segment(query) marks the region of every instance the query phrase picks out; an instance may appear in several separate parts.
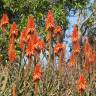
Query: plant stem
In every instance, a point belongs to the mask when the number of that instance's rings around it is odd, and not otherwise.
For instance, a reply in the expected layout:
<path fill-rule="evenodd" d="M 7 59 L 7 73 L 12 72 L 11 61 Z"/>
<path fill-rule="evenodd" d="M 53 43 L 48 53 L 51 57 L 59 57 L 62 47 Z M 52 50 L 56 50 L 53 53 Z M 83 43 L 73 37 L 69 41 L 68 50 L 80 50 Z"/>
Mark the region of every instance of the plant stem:
<path fill-rule="evenodd" d="M 52 45 L 52 34 L 53 33 L 49 32 L 49 38 L 50 36 L 49 45 L 49 67 L 51 64 L 51 59 L 52 61 L 51 57 Z"/>
<path fill-rule="evenodd" d="M 35 85 L 34 92 L 35 96 L 38 96 L 39 90 L 38 85 L 39 81 L 37 81 L 33 84 Z"/>
<path fill-rule="evenodd" d="M 63 59 L 63 55 L 62 52 L 63 54 L 62 49 L 59 56 L 59 65 L 58 68 L 61 75 L 62 73 L 62 68 L 63 70 L 62 66 L 63 68 L 62 63 Z"/>

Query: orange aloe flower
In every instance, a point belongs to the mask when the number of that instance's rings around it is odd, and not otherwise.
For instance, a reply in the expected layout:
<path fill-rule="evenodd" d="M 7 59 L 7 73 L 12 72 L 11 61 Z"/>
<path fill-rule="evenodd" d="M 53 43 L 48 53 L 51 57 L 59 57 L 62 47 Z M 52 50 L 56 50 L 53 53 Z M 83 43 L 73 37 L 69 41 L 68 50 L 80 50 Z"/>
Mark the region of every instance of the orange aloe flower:
<path fill-rule="evenodd" d="M 1 19 L 0 27 L 2 27 L 8 24 L 9 22 L 9 20 L 7 14 L 3 14 L 2 18 Z"/>
<path fill-rule="evenodd" d="M 8 57 L 10 62 L 12 62 L 16 60 L 16 51 L 13 43 L 11 43 L 9 44 L 8 53 Z"/>
<path fill-rule="evenodd" d="M 69 67 L 74 67 L 76 62 L 75 63 L 76 59 L 76 57 L 74 53 L 75 52 L 72 52 L 70 58 L 69 63 Z"/>
<path fill-rule="evenodd" d="M 78 33 L 76 25 L 75 24 L 73 29 L 72 36 L 72 41 L 73 43 L 77 41 L 78 41 Z"/>
<path fill-rule="evenodd" d="M 92 50 L 92 54 L 89 60 L 91 63 L 95 63 L 96 61 L 96 51 Z"/>
<path fill-rule="evenodd" d="M 88 40 L 87 38 L 85 44 L 84 49 L 84 53 L 87 58 L 91 59 L 92 54 L 92 50 Z"/>
<path fill-rule="evenodd" d="M 85 59 L 85 61 L 83 65 L 83 67 L 84 71 L 85 71 L 89 72 L 90 68 L 89 61 Z"/>
<path fill-rule="evenodd" d="M 83 74 L 81 74 L 79 78 L 79 80 L 77 80 L 77 90 L 81 92 L 85 90 L 87 85 L 87 82 Z"/>
<path fill-rule="evenodd" d="M 35 32 L 32 36 L 32 38 L 35 45 L 39 40 L 40 40 L 37 34 Z"/>
<path fill-rule="evenodd" d="M 55 27 L 55 24 L 53 14 L 51 10 L 49 10 L 48 13 L 45 24 L 46 26 L 46 31 L 51 30 L 49 31 L 53 31 Z"/>
<path fill-rule="evenodd" d="M 75 54 L 79 54 L 80 52 L 80 45 L 78 41 L 76 43 L 72 45 L 72 50 Z"/>
<path fill-rule="evenodd" d="M 34 45 L 35 49 L 39 51 L 40 49 L 40 51 L 44 51 L 46 47 L 45 42 L 42 40 L 38 40 L 36 44 Z"/>
<path fill-rule="evenodd" d="M 28 34 L 29 32 L 30 34 L 36 32 L 35 25 L 33 17 L 29 16 L 27 26 L 28 30 Z"/>
<path fill-rule="evenodd" d="M 60 35 L 62 32 L 61 26 L 57 26 L 55 29 L 54 33 L 57 35 L 58 33 Z"/>
<path fill-rule="evenodd" d="M 30 57 L 30 56 L 34 54 L 35 49 L 34 48 L 34 42 L 32 38 L 30 38 L 26 45 L 26 55 Z"/>
<path fill-rule="evenodd" d="M 58 42 L 54 48 L 54 53 L 57 54 L 62 50 L 64 49 L 65 50 L 66 49 L 64 44 L 59 43 Z"/>
<path fill-rule="evenodd" d="M 39 38 L 35 32 L 29 39 L 26 44 L 26 55 L 31 56 L 32 54 L 33 56 L 36 50 L 35 49 L 35 45 L 39 40 Z"/>
<path fill-rule="evenodd" d="M 13 37 L 17 37 L 18 33 L 18 31 L 17 26 L 15 22 L 13 22 L 13 23 L 10 30 L 10 37 L 15 36 Z"/>
<path fill-rule="evenodd" d="M 40 80 L 42 75 L 42 70 L 40 64 L 36 64 L 34 69 L 33 76 L 33 81 L 35 82 Z"/>
<path fill-rule="evenodd" d="M 9 38 L 9 44 L 15 44 L 15 38 L 12 36 L 13 37 Z"/>

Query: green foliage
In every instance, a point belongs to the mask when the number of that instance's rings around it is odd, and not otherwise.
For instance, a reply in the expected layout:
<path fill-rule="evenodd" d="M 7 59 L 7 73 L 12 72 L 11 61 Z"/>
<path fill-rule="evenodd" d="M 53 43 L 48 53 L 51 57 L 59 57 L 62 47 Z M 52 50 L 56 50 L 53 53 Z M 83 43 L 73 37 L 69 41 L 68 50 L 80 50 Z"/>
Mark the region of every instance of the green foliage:
<path fill-rule="evenodd" d="M 84 8 L 84 7 L 88 1 L 86 0 L 81 1 L 81 0 L 56 0 L 57 1 L 51 0 L 0 0 L 0 3 L 2 3 L 2 14 L 5 11 L 7 11 L 8 15 L 9 13 L 10 21 L 15 21 L 19 23 L 20 23 L 22 17 L 23 15 L 25 20 L 26 16 L 30 15 L 31 14 L 36 18 L 37 22 L 37 24 L 41 25 L 42 23 L 43 21 L 44 23 L 44 17 L 47 13 L 49 9 L 53 9 L 55 12 L 56 21 L 60 24 L 63 24 L 63 21 L 66 21 L 66 16 L 68 16 L 69 11 L 72 9 L 76 10 L 76 9 L 80 8 Z"/>

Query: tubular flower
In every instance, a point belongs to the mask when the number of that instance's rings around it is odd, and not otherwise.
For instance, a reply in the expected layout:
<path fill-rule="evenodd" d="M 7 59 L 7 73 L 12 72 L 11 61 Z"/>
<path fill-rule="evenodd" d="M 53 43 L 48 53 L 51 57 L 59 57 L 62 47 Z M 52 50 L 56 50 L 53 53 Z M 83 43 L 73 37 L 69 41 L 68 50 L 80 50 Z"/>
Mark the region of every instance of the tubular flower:
<path fill-rule="evenodd" d="M 83 74 L 81 74 L 78 81 L 77 82 L 77 87 L 78 91 L 82 92 L 83 91 L 86 89 L 87 82 Z"/>
<path fill-rule="evenodd" d="M 46 47 L 46 46 L 43 40 L 38 40 L 36 44 L 34 46 L 37 51 L 44 51 Z"/>
<path fill-rule="evenodd" d="M 55 29 L 54 33 L 57 35 L 59 34 L 59 36 L 62 32 L 61 26 L 57 26 Z"/>
<path fill-rule="evenodd" d="M 49 31 L 47 30 L 52 31 L 53 31 L 55 27 L 55 24 L 53 14 L 51 10 L 49 10 L 48 13 L 45 24 L 46 26 L 46 31 Z"/>
<path fill-rule="evenodd" d="M 66 49 L 64 44 L 59 43 L 58 42 L 54 48 L 54 53 L 57 54 L 62 50 L 64 49 L 65 50 Z"/>
<path fill-rule="evenodd" d="M 32 38 L 35 45 L 39 40 L 39 38 L 36 33 L 34 34 L 33 34 Z"/>
<path fill-rule="evenodd" d="M 12 62 L 16 60 L 16 51 L 14 45 L 15 44 L 9 44 L 8 53 L 8 57 L 10 62 Z"/>
<path fill-rule="evenodd" d="M 28 29 L 28 33 L 31 34 L 35 32 L 36 32 L 35 25 L 33 17 L 30 16 L 28 19 L 27 27 Z"/>
<path fill-rule="evenodd" d="M 88 41 L 88 38 L 85 43 L 84 49 L 84 53 L 87 58 L 91 59 L 92 54 L 92 50 L 90 45 Z"/>
<path fill-rule="evenodd" d="M 40 64 L 36 64 L 34 69 L 33 76 L 33 81 L 35 82 L 40 80 L 42 75 L 42 70 Z"/>
<path fill-rule="evenodd" d="M 10 44 L 14 44 L 15 42 L 15 38 L 12 36 L 13 37 L 9 38 L 9 42 Z"/>
<path fill-rule="evenodd" d="M 76 43 L 72 45 L 73 48 L 72 49 L 75 54 L 79 54 L 80 52 L 80 45 L 78 41 Z"/>
<path fill-rule="evenodd" d="M 28 31 L 28 28 L 27 27 L 26 28 L 24 28 L 24 30 L 21 32 L 21 35 L 20 35 L 20 47 L 22 49 L 24 48 L 24 44 L 26 44 L 28 41 L 33 38 L 33 41 L 36 41 L 36 37 L 34 33 L 32 36 L 30 34 L 28 34 L 29 31 Z M 35 40 L 34 40 L 35 37 Z M 32 37 L 32 36 L 34 36 Z"/>
<path fill-rule="evenodd" d="M 26 55 L 29 56 L 34 55 L 35 51 L 35 45 L 39 40 L 39 39 L 36 33 L 32 35 L 29 39 L 26 44 L 27 45 L 26 48 Z"/>
<path fill-rule="evenodd" d="M 73 29 L 72 36 L 72 41 L 73 43 L 77 41 L 78 41 L 78 33 L 76 25 L 75 24 Z"/>
<path fill-rule="evenodd" d="M 72 51 L 69 62 L 69 67 L 71 67 L 75 66 L 76 57 L 74 53 Z"/>
<path fill-rule="evenodd" d="M 9 20 L 7 14 L 3 14 L 2 18 L 1 19 L 0 27 L 2 27 L 8 24 L 9 22 Z"/>
<path fill-rule="evenodd" d="M 26 55 L 30 57 L 30 56 L 34 54 L 34 43 L 33 39 L 29 39 L 28 43 L 27 41 L 26 50 Z"/>
<path fill-rule="evenodd" d="M 17 26 L 15 22 L 13 22 L 13 23 L 10 30 L 10 37 L 15 36 L 13 37 L 17 37 L 18 33 L 18 31 Z"/>
<path fill-rule="evenodd" d="M 96 51 L 94 51 L 92 50 L 91 62 L 92 63 L 96 62 Z M 89 58 L 89 60 L 90 60 L 90 59 Z"/>
<path fill-rule="evenodd" d="M 89 73 L 90 68 L 89 61 L 87 60 L 85 60 L 83 67 L 84 71 L 88 71 Z"/>

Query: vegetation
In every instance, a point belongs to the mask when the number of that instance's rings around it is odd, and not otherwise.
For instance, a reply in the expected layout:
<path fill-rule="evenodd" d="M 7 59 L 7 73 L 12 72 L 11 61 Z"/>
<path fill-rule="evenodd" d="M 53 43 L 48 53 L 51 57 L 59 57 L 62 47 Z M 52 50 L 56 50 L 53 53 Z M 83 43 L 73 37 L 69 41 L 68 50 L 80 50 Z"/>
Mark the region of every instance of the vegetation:
<path fill-rule="evenodd" d="M 95 33 L 96 25 L 96 12 L 95 3 L 90 5 L 89 0 L 82 0 L 84 1 L 78 0 L 0 0 L 0 18 L 1 16 L 0 23 L 0 96 L 95 96 L 96 94 L 96 31 Z M 66 45 L 63 41 L 65 37 L 65 32 L 68 28 L 69 23 L 67 17 L 73 14 L 69 13 L 72 12 L 75 14 L 78 13 L 78 22 L 73 27 L 72 36 L 71 34 L 72 49 L 70 57 L 67 61 L 66 57 Z M 90 17 L 85 9 L 91 12 Z M 82 20 L 83 17 L 83 22 Z"/>

